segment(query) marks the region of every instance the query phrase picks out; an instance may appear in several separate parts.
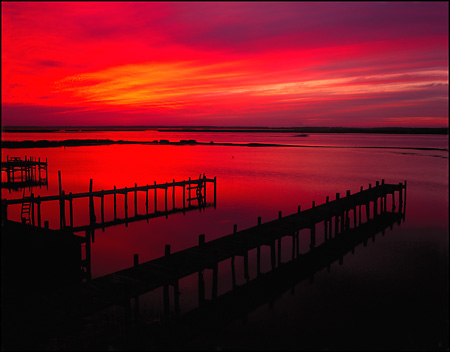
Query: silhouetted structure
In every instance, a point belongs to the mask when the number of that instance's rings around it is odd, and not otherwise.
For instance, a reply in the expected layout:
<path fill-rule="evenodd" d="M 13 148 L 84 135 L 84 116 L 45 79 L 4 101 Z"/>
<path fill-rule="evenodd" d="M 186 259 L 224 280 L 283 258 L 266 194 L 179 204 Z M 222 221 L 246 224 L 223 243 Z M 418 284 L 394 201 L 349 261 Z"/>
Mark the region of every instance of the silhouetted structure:
<path fill-rule="evenodd" d="M 134 255 L 134 266 L 108 275 L 91 280 L 79 287 L 68 290 L 56 290 L 46 295 L 54 309 L 45 309 L 49 324 L 58 325 L 58 319 L 73 319 L 77 320 L 114 305 L 122 305 L 131 316 L 131 304 L 133 299 L 136 317 L 139 313 L 139 296 L 162 286 L 163 290 L 164 313 L 166 317 L 179 317 L 181 310 L 179 296 L 179 280 L 192 274 L 198 274 L 198 297 L 199 307 L 184 316 L 179 322 L 188 327 L 186 333 L 207 322 L 216 313 L 226 313 L 226 320 L 245 314 L 264 302 L 271 301 L 295 283 L 307 278 L 312 281 L 315 272 L 329 266 L 337 260 L 342 264 L 344 255 L 377 234 L 395 223 L 405 219 L 406 191 L 406 181 L 397 185 L 384 184 L 384 179 L 381 183 L 352 195 L 347 191 L 346 197 L 341 197 L 337 192 L 335 200 L 316 206 L 314 201 L 311 208 L 303 211 L 299 208 L 297 213 L 282 217 L 280 211 L 278 219 L 264 223 L 259 218 L 256 226 L 240 231 L 234 226 L 233 233 L 209 242 L 205 242 L 205 235 L 199 235 L 199 245 L 171 254 L 170 245 L 165 245 L 165 256 L 139 264 L 138 255 Z M 218 263 L 231 258 L 233 290 L 218 297 L 218 282 L 219 278 Z M 235 256 L 242 256 L 244 273 L 247 283 L 242 286 L 235 285 Z M 285 264 L 281 259 L 281 242 L 284 237 L 292 237 L 292 259 Z M 257 250 L 257 274 L 255 279 L 250 281 L 248 269 L 248 254 L 250 250 Z M 265 273 L 261 272 L 261 246 L 269 246 L 271 269 Z M 309 251 L 300 254 L 299 245 L 300 230 L 306 230 L 310 240 Z M 204 273 L 206 269 L 212 270 L 211 301 L 205 300 L 205 284 Z M 316 227 L 320 222 L 324 223 L 324 242 L 316 246 Z M 392 195 L 392 211 L 387 211 L 387 196 Z M 86 230 L 86 245 L 90 245 L 89 230 Z M 365 207 L 365 222 L 362 221 L 362 206 Z M 174 288 L 170 296 L 170 286 Z M 349 220 L 353 214 L 353 222 Z M 171 305 L 174 311 L 172 316 Z"/>
<path fill-rule="evenodd" d="M 8 206 L 19 204 L 27 204 L 27 211 L 31 225 L 41 227 L 42 225 L 41 212 L 41 203 L 58 200 L 59 206 L 60 229 L 71 227 L 74 232 L 82 231 L 116 225 L 163 215 L 168 216 L 169 214 L 177 211 L 175 204 L 175 191 L 176 187 L 181 187 L 183 194 L 183 201 L 182 208 L 177 208 L 184 212 L 187 209 L 192 209 L 194 199 L 198 202 L 197 208 L 202 209 L 206 204 L 206 184 L 209 182 L 214 184 L 214 206 L 216 206 L 216 177 L 213 179 L 209 179 L 204 175 L 200 174 L 199 179 L 192 179 L 176 182 L 161 184 L 157 184 L 142 186 L 135 185 L 135 187 L 118 189 L 114 186 L 114 190 L 109 190 L 93 191 L 93 179 L 90 180 L 90 188 L 88 193 L 66 194 L 61 185 L 61 173 L 59 170 L 59 195 L 41 197 L 33 195 L 19 199 L 2 200 L 2 215 L 6 220 Z M 89 198 L 89 205 L 90 223 L 82 226 L 74 226 L 73 211 L 73 199 Z M 107 195 L 113 196 L 114 202 L 114 220 L 106 223 L 104 213 L 104 200 Z M 138 192 L 145 192 L 146 201 L 145 202 L 146 209 L 144 215 L 138 215 Z M 117 217 L 117 195 L 124 195 L 124 200 L 123 207 L 125 216 L 123 220 Z M 158 197 L 157 192 L 158 188 L 164 190 L 164 196 L 165 204 L 163 212 L 158 211 L 157 202 Z M 101 221 L 99 224 L 95 215 L 94 197 L 99 197 L 101 200 Z M 134 218 L 128 216 L 128 193 L 134 193 Z M 154 190 L 154 199 L 153 216 L 149 211 L 149 191 Z M 172 211 L 168 207 L 168 190 L 172 188 Z M 66 202 L 69 203 L 69 223 L 67 226 L 66 215 Z M 191 196 L 191 190 L 196 190 L 196 197 Z M 28 222 L 26 216 L 24 221 Z"/>
<path fill-rule="evenodd" d="M 122 305 L 131 318 L 132 304 L 134 300 L 134 316 L 139 317 L 139 295 L 163 287 L 164 313 L 169 326 L 183 327 L 176 331 L 188 339 L 213 322 L 220 325 L 245 315 L 266 302 L 273 302 L 277 297 L 297 283 L 307 278 L 312 282 L 315 273 L 337 261 L 342 265 L 344 255 L 369 239 L 374 240 L 376 234 L 405 219 L 406 183 L 395 185 L 381 183 L 353 195 L 349 192 L 342 199 L 337 192 L 335 200 L 316 206 L 314 201 L 312 208 L 286 216 L 264 223 L 259 218 L 256 226 L 240 231 L 235 224 L 232 234 L 206 243 L 204 234 L 200 235 L 198 246 L 170 254 L 170 246 L 166 244 L 164 256 L 141 264 L 135 254 L 133 267 L 91 280 L 79 288 L 52 292 L 46 296 L 51 297 L 53 308 L 45 309 L 49 323 L 58 325 L 57 319 L 79 319 L 114 305 Z M 198 307 L 181 316 L 178 280 L 192 274 L 198 274 Z M 230 258 L 233 289 L 218 297 L 218 284 L 219 278 L 218 263 Z M 286 262 L 281 261 L 281 241 L 286 236 L 292 238 L 292 259 Z M 257 250 L 257 277 L 250 281 L 248 270 L 248 254 L 250 250 Z M 235 256 L 242 256 L 244 274 L 247 284 L 236 286 Z M 304 253 L 299 252 L 299 236 L 301 230 L 306 230 L 310 240 L 308 251 Z M 206 301 L 204 269 L 212 270 L 211 299 Z M 324 242 L 316 246 L 315 228 L 320 221 L 324 223 Z M 260 270 L 261 259 L 270 259 L 271 270 L 264 273 Z M 260 246 L 270 246 L 270 258 L 261 258 Z M 392 211 L 387 211 L 387 197 L 392 194 Z M 361 207 L 365 205 L 366 221 L 362 221 Z M 86 230 L 86 245 L 90 246 L 89 230 Z M 394 193 L 398 193 L 398 206 Z M 169 293 L 171 285 L 174 294 Z M 349 221 L 352 213 L 354 221 Z"/>
<path fill-rule="evenodd" d="M 30 157 L 28 160 L 26 155 L 24 161 L 19 157 L 11 157 L 7 156 L 7 161 L 1 163 L 1 171 L 6 173 L 7 182 L 2 182 L 2 188 L 14 189 L 17 190 L 22 188 L 38 186 L 45 185 L 48 187 L 47 170 L 47 158 L 45 162 L 41 162 L 39 157 L 37 161 L 36 158 Z"/>

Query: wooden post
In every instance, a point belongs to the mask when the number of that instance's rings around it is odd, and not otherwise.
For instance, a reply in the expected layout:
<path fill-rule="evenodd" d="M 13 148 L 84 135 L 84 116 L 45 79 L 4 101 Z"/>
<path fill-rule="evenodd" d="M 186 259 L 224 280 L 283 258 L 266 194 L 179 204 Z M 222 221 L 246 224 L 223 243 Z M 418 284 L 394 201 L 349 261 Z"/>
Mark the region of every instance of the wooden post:
<path fill-rule="evenodd" d="M 250 280 L 249 275 L 248 258 L 248 250 L 246 247 L 244 250 L 244 276 L 247 282 L 251 281 Z"/>
<path fill-rule="evenodd" d="M 282 237 L 279 237 L 278 240 L 278 266 L 281 264 L 281 243 Z"/>
<path fill-rule="evenodd" d="M 134 267 L 138 266 L 139 264 L 139 254 L 134 254 L 133 259 L 134 257 Z"/>
<path fill-rule="evenodd" d="M 73 218 L 73 205 L 72 192 L 70 192 L 69 195 L 69 209 L 70 215 L 69 213 L 70 219 L 70 226 L 73 227 L 74 227 Z"/>
<path fill-rule="evenodd" d="M 168 184 L 166 181 L 165 188 L 165 208 L 166 218 L 168 217 L 167 210 L 168 212 L 167 202 L 168 188 Z"/>
<path fill-rule="evenodd" d="M 186 206 L 185 204 L 186 198 L 186 189 L 185 191 L 186 185 L 186 181 L 183 181 L 183 214 L 185 214 L 185 210 Z"/>
<path fill-rule="evenodd" d="M 257 221 L 258 226 L 261 225 L 261 217 L 258 217 L 258 223 Z"/>
<path fill-rule="evenodd" d="M 154 188 L 155 186 L 154 191 L 154 211 L 156 214 L 157 210 L 157 192 L 156 181 L 154 181 Z"/>
<path fill-rule="evenodd" d="M 92 193 L 93 189 L 93 181 L 94 180 L 90 179 L 90 183 L 89 192 L 90 196 L 89 197 L 89 207 L 90 221 L 90 225 L 92 225 L 96 222 L 95 215 L 94 202 Z"/>
<path fill-rule="evenodd" d="M 276 261 L 275 246 L 275 240 L 273 240 L 270 245 L 271 249 L 271 266 L 272 270 L 274 270 L 276 265 Z"/>
<path fill-rule="evenodd" d="M 404 184 L 404 200 L 403 213 L 407 212 L 406 211 L 406 196 L 407 186 L 407 182 L 405 179 Z M 405 217 L 403 217 L 403 222 L 405 219 Z"/>
<path fill-rule="evenodd" d="M 291 260 L 294 260 L 295 256 L 295 233 L 293 233 L 292 236 L 292 256 Z"/>
<path fill-rule="evenodd" d="M 135 218 L 138 214 L 137 209 L 137 183 L 135 183 L 134 198 L 134 210 Z"/>
<path fill-rule="evenodd" d="M 237 224 L 234 224 L 233 227 L 233 234 L 236 234 L 237 230 Z"/>
<path fill-rule="evenodd" d="M 61 176 L 61 172 L 62 171 L 58 170 L 58 174 L 59 186 L 59 195 L 61 195 L 62 191 L 62 185 Z"/>
<path fill-rule="evenodd" d="M 35 223 L 35 212 L 34 208 L 35 206 L 34 195 L 35 194 L 31 193 L 31 223 L 34 227 Z"/>
<path fill-rule="evenodd" d="M 282 211 L 279 211 L 278 218 L 281 219 L 282 217 Z"/>
<path fill-rule="evenodd" d="M 40 194 L 37 198 L 37 211 L 38 223 L 38 227 L 41 227 L 41 207 Z"/>
<path fill-rule="evenodd" d="M 206 192 L 207 190 L 206 183 L 207 185 L 205 173 L 203 176 L 203 187 L 204 189 L 203 196 L 204 202 L 203 200 L 204 207 L 206 204 Z"/>
<path fill-rule="evenodd" d="M 311 228 L 310 229 L 310 249 L 312 250 L 315 246 L 316 242 L 315 233 L 315 224 L 312 224 Z"/>
<path fill-rule="evenodd" d="M 63 228 L 66 226 L 65 215 L 65 193 L 63 190 L 62 193 L 60 197 L 60 220 L 61 224 L 60 228 L 62 229 Z"/>
<path fill-rule="evenodd" d="M 189 177 L 188 190 L 188 205 L 190 209 L 191 206 L 191 177 Z"/>
<path fill-rule="evenodd" d="M 118 219 L 117 218 L 117 203 L 116 194 L 117 194 L 116 190 L 116 186 L 114 184 L 114 195 L 113 193 L 114 199 L 114 220 Z"/>
<path fill-rule="evenodd" d="M 127 193 L 128 195 L 127 187 L 125 187 L 124 200 L 124 205 L 125 217 L 126 221 L 128 218 L 128 208 Z"/>
<path fill-rule="evenodd" d="M 175 210 L 175 179 L 173 179 L 172 195 L 173 210 Z"/>
<path fill-rule="evenodd" d="M 302 212 L 301 211 L 301 205 L 298 205 L 298 213 Z"/>
<path fill-rule="evenodd" d="M 216 208 L 216 184 L 217 178 L 215 175 L 214 180 L 214 208 Z"/>
<path fill-rule="evenodd" d="M 402 183 L 399 183 L 399 213 L 402 213 L 403 203 L 403 187 Z"/>
<path fill-rule="evenodd" d="M 359 208 L 359 225 L 361 225 L 362 221 L 362 209 L 361 211 L 362 206 L 360 203 Z M 363 190 L 363 186 L 361 186 L 360 191 L 361 193 Z"/>
<path fill-rule="evenodd" d="M 347 205 L 345 209 L 345 229 L 349 229 L 350 227 L 350 216 L 349 214 L 350 210 L 348 206 L 349 205 Z M 351 193 L 350 190 L 347 190 L 346 192 L 346 196 L 347 198 L 350 197 Z M 348 202 L 348 198 L 346 203 L 349 204 Z"/>
<path fill-rule="evenodd" d="M 335 216 L 335 238 L 339 233 L 339 216 L 337 213 Z M 340 193 L 336 193 L 336 200 L 339 200 L 340 196 Z"/>
<path fill-rule="evenodd" d="M 149 213 L 148 211 L 149 203 L 148 205 L 149 200 L 148 191 L 148 185 L 147 183 L 146 194 L 146 215 L 150 214 Z"/>
<path fill-rule="evenodd" d="M 376 181 L 376 183 L 377 193 L 375 198 L 373 202 L 373 217 L 376 217 L 378 212 L 378 193 L 379 181 Z"/>
<path fill-rule="evenodd" d="M 101 215 L 102 229 L 103 233 L 105 231 L 104 224 L 104 220 L 105 222 L 104 217 L 104 192 L 102 189 L 101 198 Z"/>

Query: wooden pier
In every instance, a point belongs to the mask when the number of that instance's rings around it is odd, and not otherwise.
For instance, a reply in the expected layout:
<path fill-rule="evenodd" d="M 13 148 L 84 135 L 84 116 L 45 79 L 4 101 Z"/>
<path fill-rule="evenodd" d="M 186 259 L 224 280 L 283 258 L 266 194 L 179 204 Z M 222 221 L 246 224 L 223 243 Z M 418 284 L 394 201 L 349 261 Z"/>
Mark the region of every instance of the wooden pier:
<path fill-rule="evenodd" d="M 406 198 L 406 182 L 397 184 L 386 184 L 382 182 L 352 195 L 348 190 L 344 198 L 338 193 L 332 202 L 328 196 L 325 203 L 317 206 L 314 201 L 311 208 L 304 210 L 299 206 L 296 213 L 284 216 L 280 213 L 277 219 L 263 223 L 259 217 L 255 220 L 256 226 L 238 231 L 236 224 L 229 235 L 207 242 L 205 234 L 199 234 L 199 245 L 171 254 L 170 245 L 165 246 L 163 256 L 140 264 L 138 254 L 134 255 L 134 266 L 123 270 L 88 281 L 79 286 L 61 287 L 55 286 L 38 296 L 36 292 L 27 288 L 18 290 L 9 286 L 8 302 L 3 302 L 7 308 L 13 307 L 14 314 L 29 299 L 40 303 L 35 306 L 36 322 L 28 327 L 34 332 L 37 328 L 53 339 L 61 322 L 68 320 L 82 324 L 82 319 L 114 305 L 123 306 L 126 316 L 138 318 L 139 314 L 139 295 L 162 288 L 164 321 L 182 324 L 181 333 L 188 335 L 199 333 L 211 323 L 209 317 L 226 317 L 217 324 L 241 317 L 245 319 L 246 314 L 266 302 L 273 303 L 277 297 L 295 286 L 297 282 L 307 279 L 313 282 L 315 272 L 326 268 L 329 272 L 331 264 L 337 261 L 343 265 L 344 256 L 362 243 L 365 247 L 370 238 L 375 242 L 375 235 L 405 220 Z M 179 280 L 193 274 L 198 278 L 198 307 L 181 315 Z M 219 274 L 218 265 L 225 260 L 231 261 L 232 290 L 219 296 L 218 292 Z M 246 283 L 236 286 L 236 263 L 234 259 L 238 256 L 243 258 L 243 265 L 238 270 L 243 273 Z M 250 280 L 249 269 L 249 254 L 252 250 L 252 260 L 256 257 L 256 276 Z M 290 244 L 291 255 L 281 257 L 281 242 L 287 239 Z M 323 240 L 316 239 L 316 227 L 323 224 Z M 306 236 L 309 240 L 309 245 L 300 248 L 299 236 Z M 270 248 L 270 254 L 262 256 L 261 249 L 264 245 Z M 90 231 L 86 230 L 85 245 L 90 246 Z M 205 270 L 211 270 L 212 276 L 206 284 Z M 30 312 L 27 305 L 22 316 L 29 318 Z M 261 271 L 262 260 L 270 270 Z M 40 231 L 47 230 L 23 224 L 21 225 Z M 212 287 L 208 296 L 204 287 Z M 24 330 L 21 324 L 17 329 Z"/>
<path fill-rule="evenodd" d="M 363 235 L 371 232 L 356 229 L 363 225 L 361 208 L 365 207 L 365 223 L 378 219 L 401 219 L 396 214 L 404 214 L 406 198 L 406 183 L 388 184 L 381 183 L 352 195 L 348 190 L 346 196 L 341 198 L 338 192 L 334 201 L 329 201 L 328 196 L 326 203 L 301 211 L 300 206 L 297 213 L 283 217 L 264 223 L 259 218 L 256 226 L 238 232 L 235 224 L 233 233 L 206 243 L 204 234 L 199 235 L 199 245 L 171 254 L 170 245 L 166 245 L 164 256 L 144 263 L 138 264 L 138 255 L 134 258 L 135 266 L 90 281 L 77 293 L 69 299 L 72 305 L 76 304 L 76 311 L 87 315 L 115 304 L 123 304 L 140 295 L 160 287 L 164 287 L 164 310 L 168 315 L 170 310 L 169 287 L 173 287 L 173 305 L 176 315 L 180 312 L 178 283 L 181 278 L 197 273 L 199 280 L 199 303 L 203 302 L 205 298 L 203 275 L 205 269 L 212 270 L 212 300 L 218 296 L 218 263 L 231 258 L 232 266 L 233 286 L 235 281 L 234 257 L 243 256 L 245 279 L 249 282 L 249 250 L 257 250 L 257 276 L 261 275 L 261 246 L 270 246 L 270 263 L 273 271 L 282 264 L 281 257 L 281 242 L 284 237 L 292 238 L 292 259 L 300 257 L 308 258 L 299 251 L 299 235 L 301 230 L 307 230 L 306 236 L 310 237 L 309 253 L 317 253 L 326 250 L 335 253 L 339 246 L 335 240 L 352 230 L 354 241 L 368 239 Z M 321 221 L 324 225 L 324 244 L 316 247 L 316 227 Z M 387 196 L 391 194 L 392 210 L 387 209 Z M 399 193 L 396 203 L 395 193 Z M 339 256 L 340 263 L 343 256 Z"/>
<path fill-rule="evenodd" d="M 59 201 L 59 228 L 63 229 L 67 227 L 71 227 L 73 232 L 84 231 L 88 229 L 94 230 L 100 228 L 104 229 L 106 227 L 154 217 L 163 215 L 167 216 L 172 213 L 182 210 L 183 212 L 189 209 L 198 208 L 203 209 L 206 205 L 206 188 L 207 183 L 213 183 L 213 203 L 216 207 L 216 177 L 210 179 L 205 176 L 200 175 L 198 179 L 191 179 L 180 181 L 167 182 L 163 184 L 154 184 L 142 186 L 135 185 L 134 187 L 116 188 L 109 190 L 93 191 L 93 179 L 90 180 L 89 192 L 83 193 L 65 193 L 61 186 L 61 174 L 59 171 L 59 195 L 45 196 L 46 197 L 36 196 L 32 193 L 30 197 L 26 197 L 19 199 L 2 200 L 2 219 L 7 219 L 8 207 L 13 205 L 24 204 L 29 204 L 30 210 L 30 223 L 34 226 L 42 227 L 42 212 L 41 205 L 46 202 L 55 201 Z M 74 226 L 74 199 L 89 198 L 89 224 L 81 226 Z M 105 214 L 104 205 L 106 196 L 111 196 L 114 203 L 114 217 L 112 221 L 105 221 Z M 138 192 L 145 193 L 145 214 L 138 214 Z M 129 206 L 128 201 L 128 196 L 130 193 L 134 194 L 134 217 L 129 216 L 128 211 Z M 123 202 L 124 218 L 120 219 L 117 215 L 118 203 L 118 196 L 123 196 Z M 176 207 L 175 200 L 176 187 L 182 188 L 182 206 Z M 158 211 L 158 189 L 164 190 L 164 209 Z M 95 197 L 101 198 L 100 221 L 97 220 L 94 202 Z M 150 211 L 149 192 L 153 190 L 153 208 L 151 213 Z M 172 195 L 171 208 L 169 208 L 168 190 L 171 189 Z M 194 189 L 195 195 L 191 194 Z M 68 220 L 66 217 L 68 209 Z M 195 200 L 198 204 L 193 204 Z"/>
<path fill-rule="evenodd" d="M 47 158 L 45 162 L 32 157 L 21 159 L 20 157 L 9 157 L 9 154 L 6 162 L 1 162 L 1 171 L 6 173 L 6 182 L 2 182 L 2 188 L 16 189 L 44 185 L 48 186 L 47 171 Z"/>

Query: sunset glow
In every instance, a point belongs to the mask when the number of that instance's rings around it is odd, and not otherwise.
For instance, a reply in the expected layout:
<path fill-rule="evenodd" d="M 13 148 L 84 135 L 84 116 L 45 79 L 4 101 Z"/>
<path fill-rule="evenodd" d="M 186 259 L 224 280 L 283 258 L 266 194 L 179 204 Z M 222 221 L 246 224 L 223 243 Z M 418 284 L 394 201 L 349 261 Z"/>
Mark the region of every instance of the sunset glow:
<path fill-rule="evenodd" d="M 385 126 L 448 127 L 448 2 L 280 2 L 217 2 L 205 3 L 185 2 L 2 2 L 2 125 L 67 126 L 151 125 L 270 126 L 343 126 L 376 127 Z"/>

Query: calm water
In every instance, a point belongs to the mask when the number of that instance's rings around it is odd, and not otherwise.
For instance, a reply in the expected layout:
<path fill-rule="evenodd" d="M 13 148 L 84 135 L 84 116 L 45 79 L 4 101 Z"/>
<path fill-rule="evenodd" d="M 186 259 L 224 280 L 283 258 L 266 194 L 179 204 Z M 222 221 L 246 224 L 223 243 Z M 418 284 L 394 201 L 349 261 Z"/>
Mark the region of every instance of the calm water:
<path fill-rule="evenodd" d="M 210 207 L 203 211 L 195 210 L 153 219 L 97 230 L 92 248 L 92 277 L 98 277 L 133 265 L 133 254 L 138 254 L 141 262 L 162 256 L 165 244 L 170 244 L 173 252 L 198 244 L 198 234 L 206 234 L 207 241 L 232 233 L 234 223 L 241 229 L 256 225 L 258 215 L 264 222 L 277 218 L 279 210 L 284 215 L 296 212 L 298 204 L 304 209 L 310 208 L 313 200 L 319 204 L 349 190 L 354 193 L 384 179 L 386 183 L 408 182 L 406 217 L 403 223 L 387 229 L 385 235 L 345 256 L 343 265 L 334 262 L 329 273 L 325 270 L 316 274 L 313 285 L 303 280 L 270 304 L 262 305 L 244 318 L 238 319 L 219 330 L 213 330 L 187 343 L 183 348 L 240 349 L 380 349 L 404 348 L 413 349 L 448 349 L 448 181 L 448 150 L 421 150 L 425 148 L 448 149 L 448 136 L 422 135 L 332 134 L 311 134 L 307 137 L 281 133 L 179 133 L 143 131 L 137 132 L 21 133 L 2 133 L 2 140 L 76 139 L 169 140 L 194 139 L 205 142 L 273 143 L 331 147 L 325 148 L 293 148 L 218 146 L 123 145 L 84 147 L 28 149 L 2 149 L 2 162 L 8 156 L 31 156 L 48 160 L 48 186 L 33 188 L 34 195 L 54 195 L 58 193 L 58 170 L 62 175 L 62 188 L 67 193 L 87 192 L 92 178 L 94 191 L 166 182 L 179 181 L 205 173 L 208 178 L 217 177 L 217 208 Z M 180 302 L 182 314 L 197 307 L 197 276 L 180 280 Z M 142 296 L 141 309 L 151 320 L 160 318 L 162 310 L 162 292 L 156 291 Z M 231 291 L 230 261 L 223 261 L 219 267 L 219 296 Z M 49 221 L 50 228 L 59 228 L 58 202 L 49 202 L 42 209 L 42 219 Z M 88 224 L 87 201 L 74 201 L 74 226 Z M 236 258 L 237 284 L 245 284 L 242 266 L 242 258 Z M 112 198 L 105 197 L 105 220 L 113 220 Z M 282 261 L 288 261 L 291 253 L 290 239 L 283 243 Z M 20 216 L 20 206 L 9 206 L 8 217 L 17 221 Z M 22 190 L 10 192 L 2 188 L 2 198 L 22 198 Z M 263 250 L 262 272 L 270 269 L 269 251 Z M 301 232 L 301 253 L 308 250 L 309 234 Z M 256 271 L 255 253 L 250 252 L 250 277 L 254 279 Z M 143 193 L 138 196 L 138 213 L 145 213 L 145 197 Z M 176 207 L 182 206 L 181 189 L 176 190 Z M 133 194 L 129 196 L 129 216 L 134 215 Z M 416 149 L 374 149 L 353 147 L 400 147 Z M 160 189 L 158 208 L 163 209 L 163 191 Z M 205 270 L 206 289 L 210 288 L 210 274 Z M 99 220 L 100 199 L 96 199 L 96 215 Z M 208 185 L 208 201 L 212 200 L 212 185 Z M 319 225 L 317 239 L 323 239 L 323 230 Z M 118 216 L 123 217 L 123 210 L 119 204 Z"/>

